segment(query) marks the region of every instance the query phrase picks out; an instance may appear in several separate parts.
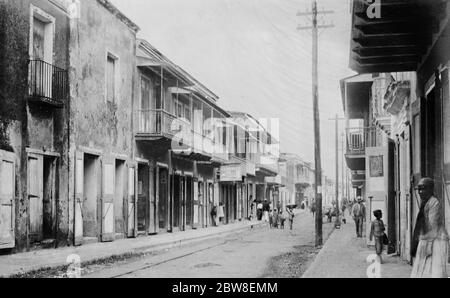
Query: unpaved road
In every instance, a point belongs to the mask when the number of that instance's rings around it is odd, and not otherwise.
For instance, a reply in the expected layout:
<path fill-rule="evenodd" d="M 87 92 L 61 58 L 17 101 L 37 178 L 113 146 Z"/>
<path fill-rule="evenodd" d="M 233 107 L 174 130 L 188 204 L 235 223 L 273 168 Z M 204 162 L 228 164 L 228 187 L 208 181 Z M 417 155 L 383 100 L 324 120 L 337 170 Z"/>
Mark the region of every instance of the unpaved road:
<path fill-rule="evenodd" d="M 318 251 L 314 246 L 314 223 L 311 213 L 304 211 L 300 211 L 295 218 L 294 227 L 292 231 L 288 229 L 270 229 L 266 226 L 256 228 L 252 230 L 243 232 L 220 239 L 208 240 L 200 244 L 169 250 L 143 257 L 93 265 L 83 269 L 83 278 L 204 278 L 246 278 L 269 277 L 300 277 L 306 269 Z M 323 228 L 324 240 L 332 230 L 332 224 L 324 223 Z"/>

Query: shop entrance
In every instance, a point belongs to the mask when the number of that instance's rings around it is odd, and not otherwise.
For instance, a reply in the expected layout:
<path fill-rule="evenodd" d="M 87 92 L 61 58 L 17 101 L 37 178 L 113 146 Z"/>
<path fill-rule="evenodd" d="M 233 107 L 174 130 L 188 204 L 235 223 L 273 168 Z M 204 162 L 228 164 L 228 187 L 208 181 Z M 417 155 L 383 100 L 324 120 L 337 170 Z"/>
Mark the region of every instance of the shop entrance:
<path fill-rule="evenodd" d="M 187 178 L 186 176 L 186 226 L 192 227 L 193 225 L 193 178 L 188 176 Z"/>
<path fill-rule="evenodd" d="M 126 166 L 125 161 L 120 160 L 116 160 L 115 167 L 115 183 L 114 206 L 115 230 L 116 234 L 119 238 L 121 237 L 125 237 L 126 231 L 126 225 L 125 227 L 126 219 L 126 213 L 124 207 L 125 195 L 126 173 Z"/>
<path fill-rule="evenodd" d="M 83 238 L 93 238 L 98 239 L 100 233 L 99 229 L 99 225 L 97 223 L 99 214 L 98 213 L 98 207 L 100 195 L 99 182 L 100 167 L 99 157 L 94 155 L 84 154 L 83 187 L 84 200 L 82 206 L 83 230 Z"/>
<path fill-rule="evenodd" d="M 168 184 L 169 186 L 168 179 L 168 170 L 164 168 L 160 168 L 158 178 L 159 178 L 158 185 L 158 196 L 159 194 L 158 203 L 158 217 L 159 229 L 166 231 L 170 228 L 168 224 L 169 220 L 169 205 L 168 194 L 169 189 Z"/>
<path fill-rule="evenodd" d="M 138 164 L 138 197 L 137 208 L 137 212 L 138 234 L 146 234 L 148 230 L 149 224 L 149 187 L 150 189 L 149 180 L 149 173 L 150 169 L 147 164 Z"/>
<path fill-rule="evenodd" d="M 29 205 L 30 228 L 30 243 L 39 243 L 44 242 L 49 243 L 55 241 L 56 223 L 55 188 L 55 180 L 56 158 L 37 154 L 29 154 L 28 159 L 28 194 L 30 206 Z"/>

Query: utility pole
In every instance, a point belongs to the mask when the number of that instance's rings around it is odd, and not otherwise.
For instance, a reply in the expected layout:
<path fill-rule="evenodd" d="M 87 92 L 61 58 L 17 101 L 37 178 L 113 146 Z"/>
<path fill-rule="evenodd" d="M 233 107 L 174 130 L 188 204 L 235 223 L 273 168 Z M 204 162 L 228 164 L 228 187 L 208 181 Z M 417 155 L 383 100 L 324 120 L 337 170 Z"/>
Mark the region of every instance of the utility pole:
<path fill-rule="evenodd" d="M 339 213 L 340 209 L 339 208 L 339 120 L 345 120 L 345 118 L 339 118 L 337 114 L 336 115 L 334 119 L 328 119 L 330 120 L 334 120 L 335 122 L 335 171 L 336 169 L 335 176 L 336 183 L 335 187 L 336 209 L 337 215 L 335 221 L 335 228 L 340 228 L 341 224 Z M 342 180 L 342 184 L 344 182 L 343 178 Z"/>
<path fill-rule="evenodd" d="M 317 4 L 316 0 L 312 0 L 312 12 L 299 12 L 296 16 L 312 16 L 312 26 L 303 27 L 299 25 L 298 30 L 312 30 L 312 88 L 314 116 L 315 153 L 315 205 L 316 209 L 315 228 L 316 235 L 315 244 L 316 247 L 320 247 L 323 243 L 322 224 L 322 173 L 321 158 L 320 135 L 319 95 L 318 92 L 318 29 L 335 27 L 332 25 L 318 25 L 317 18 L 318 14 L 329 14 L 334 12 L 332 11 L 317 11 Z"/>
<path fill-rule="evenodd" d="M 341 158 L 341 162 L 342 170 L 341 168 L 342 177 L 342 185 L 341 196 L 347 198 L 347 194 L 345 192 L 346 188 L 345 187 L 346 183 L 345 174 L 344 157 L 345 152 L 344 143 L 344 133 L 341 133 L 341 145 L 342 151 Z"/>

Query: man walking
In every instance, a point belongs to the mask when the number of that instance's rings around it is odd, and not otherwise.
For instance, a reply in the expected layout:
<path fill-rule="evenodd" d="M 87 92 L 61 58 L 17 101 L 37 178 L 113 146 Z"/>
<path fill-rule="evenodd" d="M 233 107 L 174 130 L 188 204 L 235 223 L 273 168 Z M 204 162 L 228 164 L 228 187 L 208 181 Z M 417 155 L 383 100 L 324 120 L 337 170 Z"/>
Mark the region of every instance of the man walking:
<path fill-rule="evenodd" d="M 366 215 L 365 211 L 365 207 L 362 202 L 362 198 L 358 196 L 357 201 L 354 205 L 353 205 L 351 213 L 355 222 L 356 228 L 356 233 L 358 238 L 362 238 L 363 223 Z"/>
<path fill-rule="evenodd" d="M 269 213 L 271 209 L 270 206 L 270 204 L 267 199 L 265 199 L 263 205 L 263 218 L 265 222 L 269 222 Z"/>

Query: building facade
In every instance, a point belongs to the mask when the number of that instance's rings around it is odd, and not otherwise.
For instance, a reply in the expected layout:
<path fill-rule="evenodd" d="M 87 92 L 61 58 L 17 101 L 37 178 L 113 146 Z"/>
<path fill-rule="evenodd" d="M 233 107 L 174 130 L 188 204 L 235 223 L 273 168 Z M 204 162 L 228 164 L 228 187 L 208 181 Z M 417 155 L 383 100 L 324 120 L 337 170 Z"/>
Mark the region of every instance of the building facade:
<path fill-rule="evenodd" d="M 449 187 L 450 126 L 448 122 L 450 110 L 450 91 L 448 68 L 450 57 L 448 50 L 450 44 L 446 36 L 450 26 L 450 7 L 447 1 L 412 1 L 390 5 L 381 5 L 382 15 L 382 22 L 371 22 L 366 13 L 369 5 L 363 1 L 354 1 L 352 9 L 352 34 L 350 60 L 350 67 L 362 75 L 373 77 L 372 87 L 381 86 L 381 91 L 383 122 L 391 127 L 382 130 L 388 138 L 388 147 L 387 172 L 390 183 L 383 193 L 388 199 L 386 206 L 388 212 L 390 248 L 406 260 L 411 260 L 410 253 L 413 229 L 420 205 L 420 198 L 414 188 L 422 177 L 429 177 L 435 180 L 435 195 L 441 202 L 443 223 L 449 230 L 450 224 L 450 206 Z M 400 22 L 404 23 L 402 27 L 394 25 Z M 407 17 L 415 15 L 414 20 Z M 420 28 L 415 24 L 423 24 Z"/>
<path fill-rule="evenodd" d="M 214 224 L 211 212 L 212 208 L 222 206 L 225 214 L 222 224 L 246 220 L 252 213 L 252 204 L 255 199 L 276 199 L 276 189 L 264 178 L 277 175 L 275 140 L 264 126 L 248 114 L 227 112 L 218 105 L 219 97 L 184 70 L 172 62 L 148 42 L 137 38 L 139 27 L 106 0 L 22 0 L 0 2 L 0 251 L 18 252 L 38 248 L 53 248 L 97 242 L 111 242 L 118 239 L 209 227 Z"/>

